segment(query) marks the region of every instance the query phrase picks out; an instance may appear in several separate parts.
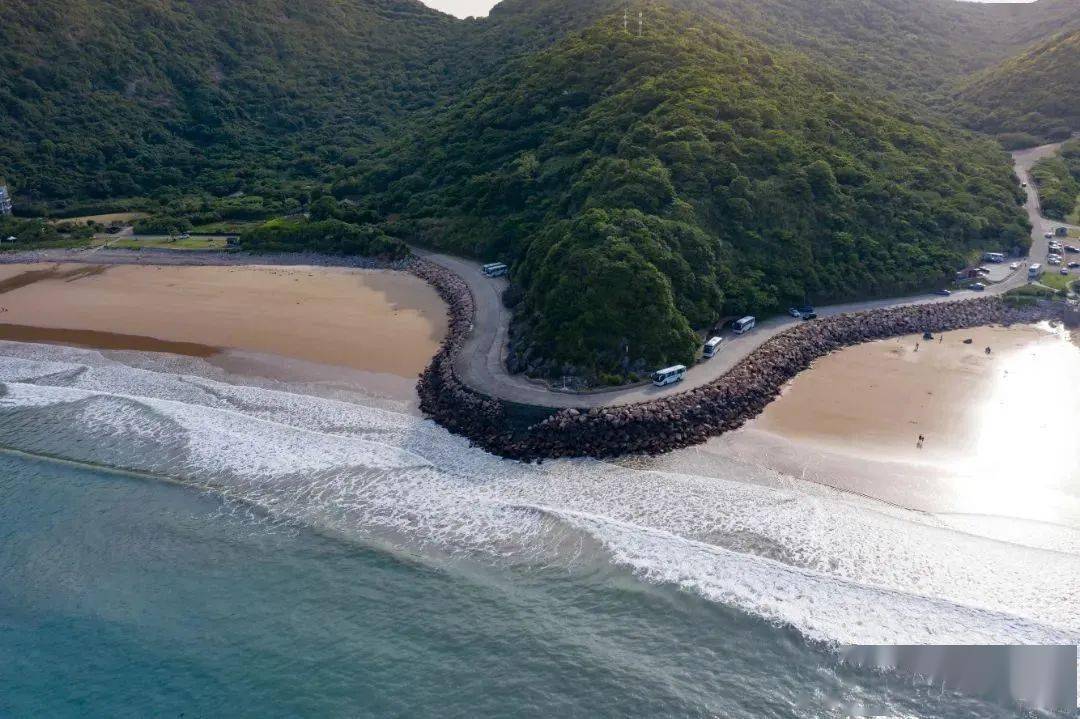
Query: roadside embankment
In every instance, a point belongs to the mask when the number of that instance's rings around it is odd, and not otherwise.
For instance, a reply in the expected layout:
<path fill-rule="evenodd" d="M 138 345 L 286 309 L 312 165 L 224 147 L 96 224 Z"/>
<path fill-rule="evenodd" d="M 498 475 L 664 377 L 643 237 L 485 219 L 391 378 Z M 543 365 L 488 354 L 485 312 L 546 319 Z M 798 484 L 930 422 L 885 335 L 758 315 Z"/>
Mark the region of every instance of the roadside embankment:
<path fill-rule="evenodd" d="M 712 383 L 670 397 L 624 406 L 560 410 L 522 430 L 513 430 L 512 408 L 500 401 L 478 393 L 458 381 L 452 361 L 472 326 L 473 299 L 465 282 L 445 268 L 417 258 L 409 262 L 409 270 L 432 284 L 449 306 L 449 324 L 445 342 L 421 376 L 417 388 L 422 410 L 449 430 L 500 456 L 524 460 L 564 457 L 608 457 L 637 453 L 657 454 L 703 442 L 710 437 L 736 429 L 762 411 L 776 397 L 787 382 L 818 358 L 850 345 L 912 333 L 952 331 L 982 325 L 1027 323 L 1060 318 L 1062 306 L 1053 304 L 1020 308 L 1009 308 L 1000 298 L 990 296 L 953 302 L 901 306 L 833 316 L 797 325 L 771 338 Z"/>

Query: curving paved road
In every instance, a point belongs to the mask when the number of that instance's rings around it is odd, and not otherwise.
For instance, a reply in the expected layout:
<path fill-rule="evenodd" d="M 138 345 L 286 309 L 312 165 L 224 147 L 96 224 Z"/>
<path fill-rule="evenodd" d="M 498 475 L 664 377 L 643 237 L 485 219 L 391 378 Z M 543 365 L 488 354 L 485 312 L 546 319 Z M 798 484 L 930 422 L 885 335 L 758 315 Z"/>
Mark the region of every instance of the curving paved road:
<path fill-rule="evenodd" d="M 1080 231 L 1080 227 L 1057 220 L 1052 220 L 1042 217 L 1041 207 L 1033 179 L 1030 174 L 1031 167 L 1039 160 L 1052 155 L 1058 151 L 1062 143 L 1055 143 L 1018 151 L 1012 153 L 1016 175 L 1023 181 L 1027 183 L 1025 208 L 1032 225 L 1032 246 L 1029 256 L 1035 261 L 1042 262 L 1048 252 L 1048 241 L 1043 235 L 1057 227 L 1064 226 Z"/>
<path fill-rule="evenodd" d="M 464 279 L 473 293 L 476 307 L 473 330 L 455 361 L 455 369 L 460 379 L 468 386 L 487 395 L 518 403 L 547 407 L 568 407 L 585 408 L 629 404 L 681 393 L 717 379 L 768 339 L 799 321 L 786 316 L 774 317 L 759 322 L 754 330 L 744 335 L 726 335 L 719 355 L 690 368 L 682 382 L 658 388 L 651 384 L 582 393 L 560 392 L 520 374 L 510 374 L 505 368 L 510 312 L 501 303 L 501 294 L 507 285 L 506 279 L 491 279 L 483 275 L 478 262 L 413 247 L 416 254 L 445 267 Z M 1061 143 L 1057 143 L 1012 153 L 1017 177 L 1028 183 L 1026 208 L 1033 228 L 1030 257 L 1039 262 L 1046 256 L 1048 242 L 1042 234 L 1063 223 L 1041 217 L 1038 197 L 1029 173 L 1034 162 L 1055 152 Z M 817 308 L 819 317 L 891 306 L 944 302 L 978 294 L 964 289 L 948 297 L 929 295 L 850 303 Z M 1026 274 L 1022 267 L 1001 281 L 989 286 L 983 294 L 999 294 L 1026 283 Z"/>

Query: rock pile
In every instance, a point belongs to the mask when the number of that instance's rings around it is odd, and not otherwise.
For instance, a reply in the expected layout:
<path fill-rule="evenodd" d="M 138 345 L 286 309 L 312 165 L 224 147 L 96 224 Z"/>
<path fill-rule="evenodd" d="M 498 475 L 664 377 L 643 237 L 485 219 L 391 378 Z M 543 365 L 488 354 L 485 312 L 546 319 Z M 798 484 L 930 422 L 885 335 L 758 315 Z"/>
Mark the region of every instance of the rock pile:
<path fill-rule="evenodd" d="M 417 259 L 412 261 L 408 270 L 431 283 L 449 305 L 449 330 L 446 342 L 421 376 L 418 387 L 422 410 L 451 431 L 500 456 L 524 460 L 577 456 L 610 457 L 633 453 L 657 454 L 703 442 L 714 435 L 735 429 L 761 412 L 779 393 L 783 385 L 818 358 L 845 346 L 907 334 L 935 333 L 991 324 L 1028 323 L 1046 319 L 1060 319 L 1061 305 L 1010 308 L 996 296 L 950 302 L 902 306 L 834 316 L 796 325 L 772 337 L 716 381 L 674 396 L 643 403 L 613 407 L 562 410 L 518 433 L 509 430 L 504 403 L 466 388 L 455 375 L 452 361 L 472 326 L 473 299 L 465 282 L 442 267 Z"/>
<path fill-rule="evenodd" d="M 420 374 L 417 386 L 421 410 L 452 432 L 466 437 L 492 452 L 502 454 L 496 449 L 509 438 L 504 408 L 501 402 L 469 389 L 455 375 L 453 358 L 460 350 L 471 329 L 474 312 L 474 300 L 466 282 L 446 268 L 414 256 L 408 262 L 406 270 L 429 283 L 448 305 L 448 331 L 442 346 L 424 371 Z"/>

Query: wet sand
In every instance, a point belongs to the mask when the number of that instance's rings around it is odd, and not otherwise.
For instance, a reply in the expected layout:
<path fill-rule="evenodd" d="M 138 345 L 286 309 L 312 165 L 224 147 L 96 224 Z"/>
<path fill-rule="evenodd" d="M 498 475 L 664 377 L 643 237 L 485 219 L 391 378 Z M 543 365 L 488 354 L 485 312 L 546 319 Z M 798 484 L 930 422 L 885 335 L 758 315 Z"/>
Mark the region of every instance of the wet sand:
<path fill-rule="evenodd" d="M 99 348 L 166 352 L 205 357 L 237 350 L 414 379 L 435 353 L 446 330 L 445 306 L 433 289 L 419 279 L 402 272 L 345 268 L 292 266 L 186 266 L 39 264 L 0 266 L 0 339 L 56 343 Z"/>
<path fill-rule="evenodd" d="M 855 346 L 825 357 L 788 384 L 781 397 L 742 430 L 711 440 L 703 450 L 762 465 L 788 474 L 915 509 L 1025 518 L 1051 522 L 1080 517 L 1080 442 L 1074 440 L 1080 424 L 1080 349 L 1066 330 L 1027 326 L 976 328 L 927 341 L 916 335 Z"/>

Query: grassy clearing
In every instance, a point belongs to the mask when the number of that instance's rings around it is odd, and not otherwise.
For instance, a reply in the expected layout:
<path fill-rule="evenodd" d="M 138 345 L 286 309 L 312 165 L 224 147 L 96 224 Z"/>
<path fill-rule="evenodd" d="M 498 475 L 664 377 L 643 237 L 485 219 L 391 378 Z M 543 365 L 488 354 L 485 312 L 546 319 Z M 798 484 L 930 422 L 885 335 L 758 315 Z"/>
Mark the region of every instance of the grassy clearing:
<path fill-rule="evenodd" d="M 99 244 L 97 241 L 83 237 L 61 235 L 57 238 L 43 241 L 8 243 L 0 243 L 0 253 L 50 249 L 70 249 L 81 248 Z"/>
<path fill-rule="evenodd" d="M 1068 275 L 1060 275 L 1056 267 L 1053 271 L 1047 270 L 1040 279 L 1039 284 L 1061 292 L 1067 292 L 1071 284 L 1077 280 L 1077 276 L 1071 273 Z"/>
<path fill-rule="evenodd" d="M 1009 305 L 1015 307 L 1021 307 L 1032 306 L 1039 300 L 1052 300 L 1060 297 L 1061 293 L 1047 286 L 1035 283 L 1022 286 L 1010 290 L 1003 295 L 1003 300 Z"/>
<path fill-rule="evenodd" d="M 246 230 L 263 224 L 263 221 L 224 221 L 194 226 L 191 231 L 195 233 L 216 234 L 239 234 Z"/>
<path fill-rule="evenodd" d="M 119 238 L 109 243 L 109 247 L 119 249 L 160 249 L 183 250 L 226 250 L 227 242 L 225 237 L 207 237 L 193 236 L 186 239 L 172 239 L 165 237 L 147 237 Z"/>
<path fill-rule="evenodd" d="M 91 222 L 106 226 L 113 224 L 130 224 L 136 220 L 150 216 L 144 212 L 121 212 L 119 213 L 114 213 L 83 216 L 50 220 L 53 224 L 60 223 L 87 224 Z"/>

